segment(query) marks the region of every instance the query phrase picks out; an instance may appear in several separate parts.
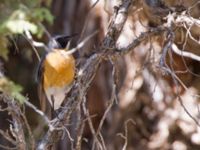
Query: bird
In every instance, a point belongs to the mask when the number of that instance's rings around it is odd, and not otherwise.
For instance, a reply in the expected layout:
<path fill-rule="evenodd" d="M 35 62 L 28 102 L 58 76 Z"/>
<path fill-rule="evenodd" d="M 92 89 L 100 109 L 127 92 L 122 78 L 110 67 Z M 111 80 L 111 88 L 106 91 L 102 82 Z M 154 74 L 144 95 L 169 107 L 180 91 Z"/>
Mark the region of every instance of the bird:
<path fill-rule="evenodd" d="M 72 86 L 73 82 L 75 78 L 75 59 L 73 55 L 69 53 L 65 50 L 67 45 L 68 45 L 69 40 L 75 35 L 70 36 L 63 35 L 52 37 L 48 44 L 48 51 L 44 56 L 41 61 L 38 68 L 37 79 L 39 83 L 39 96 L 41 108 L 42 111 L 46 113 L 48 117 L 52 116 L 52 110 L 56 111 L 60 108 L 66 96 L 66 95 L 70 90 Z"/>

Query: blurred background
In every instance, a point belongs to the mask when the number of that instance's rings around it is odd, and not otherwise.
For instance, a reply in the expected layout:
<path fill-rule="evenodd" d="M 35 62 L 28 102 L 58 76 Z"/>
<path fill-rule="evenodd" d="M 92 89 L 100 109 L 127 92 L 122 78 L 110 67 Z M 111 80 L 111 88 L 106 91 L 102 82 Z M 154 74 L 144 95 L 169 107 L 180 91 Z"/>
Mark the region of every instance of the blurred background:
<path fill-rule="evenodd" d="M 136 48 L 127 54 L 118 57 L 115 62 L 117 70 L 115 77 L 117 84 L 117 98 L 111 108 L 107 115 L 101 131 L 106 146 L 108 150 L 114 150 L 123 149 L 125 144 L 127 150 L 153 150 L 157 149 L 166 150 L 196 150 L 200 149 L 200 129 L 197 123 L 187 114 L 191 115 L 199 122 L 200 113 L 198 96 L 200 89 L 199 66 L 199 62 L 188 58 L 183 57 L 171 52 L 167 56 L 166 62 L 174 71 L 183 86 L 177 86 L 170 74 L 165 74 L 159 66 L 163 46 L 165 42 L 165 35 L 161 34 L 153 37 L 150 37 Z M 33 47 L 24 34 L 24 28 L 28 29 L 32 35 L 34 40 L 47 44 L 49 39 L 47 32 L 52 36 L 62 34 L 71 35 L 76 33 L 79 35 L 72 40 L 71 46 L 74 47 L 87 36 L 97 30 L 100 32 L 94 37 L 82 48 L 81 48 L 75 58 L 83 63 L 88 59 L 86 58 L 101 50 L 97 48 L 101 43 L 107 31 L 109 24 L 114 12 L 114 7 L 122 2 L 119 0 L 72 0 L 0 0 L 0 91 L 12 96 L 21 103 L 28 97 L 29 101 L 39 108 L 39 100 L 37 92 L 37 83 L 35 78 L 39 62 Z M 163 24 L 163 19 L 166 15 L 165 11 L 155 12 L 160 7 L 157 5 L 158 0 L 143 0 L 139 1 L 135 1 L 128 14 L 128 18 L 117 42 L 117 47 L 124 47 L 128 45 L 142 33 L 146 31 L 151 27 L 157 27 Z M 87 107 L 91 115 L 94 128 L 97 129 L 102 117 L 108 106 L 110 101 L 113 83 L 112 80 L 112 64 L 105 60 L 101 64 L 89 90 L 87 96 Z M 191 25 L 190 27 L 186 26 L 177 26 L 173 32 L 175 33 L 175 42 L 181 49 L 185 49 L 197 55 L 200 55 L 200 46 L 199 42 L 200 32 L 200 26 Z M 167 7 L 174 8 L 179 7 L 189 11 L 189 14 L 198 20 L 200 16 L 200 3 L 196 0 L 164 0 Z M 32 109 L 25 108 L 26 116 L 30 125 L 36 140 L 41 138 L 44 131 L 41 131 L 42 122 L 41 117 L 36 114 Z M 82 149 L 92 149 L 92 141 L 94 140 L 87 122 L 83 134 Z M 7 130 L 10 123 L 8 114 L 4 112 L 0 112 L 0 129 Z M 69 139 L 65 138 L 57 146 L 59 150 L 71 149 L 71 145 Z M 0 134 L 0 144 L 5 145 L 11 144 Z M 42 48 L 35 48 L 41 58 L 46 51 Z M 77 135 L 72 133 L 74 127 L 72 123 L 69 127 L 73 138 Z M 180 97 L 176 97 L 178 89 Z"/>

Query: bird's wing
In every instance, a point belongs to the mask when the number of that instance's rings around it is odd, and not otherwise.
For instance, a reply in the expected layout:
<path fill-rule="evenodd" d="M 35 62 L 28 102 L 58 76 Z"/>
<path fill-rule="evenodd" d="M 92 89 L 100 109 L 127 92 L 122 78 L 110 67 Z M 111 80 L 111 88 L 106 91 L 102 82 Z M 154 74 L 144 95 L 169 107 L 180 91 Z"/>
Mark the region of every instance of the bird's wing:
<path fill-rule="evenodd" d="M 36 80 L 38 83 L 38 95 L 40 103 L 40 107 L 43 112 L 47 115 L 50 120 L 51 118 L 52 114 L 51 110 L 52 112 L 52 109 L 50 103 L 49 103 L 45 94 L 45 92 L 43 86 L 43 78 L 44 66 L 44 62 L 46 55 L 42 58 L 37 70 L 37 75 Z"/>

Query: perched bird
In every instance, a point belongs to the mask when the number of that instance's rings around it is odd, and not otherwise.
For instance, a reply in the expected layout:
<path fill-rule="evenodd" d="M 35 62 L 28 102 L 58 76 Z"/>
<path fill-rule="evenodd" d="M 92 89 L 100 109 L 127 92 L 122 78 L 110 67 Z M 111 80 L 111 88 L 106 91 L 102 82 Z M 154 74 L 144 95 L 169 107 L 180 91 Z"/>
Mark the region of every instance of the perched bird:
<path fill-rule="evenodd" d="M 41 109 L 49 115 L 50 117 L 52 113 L 50 109 L 52 108 L 55 110 L 59 109 L 61 105 L 64 100 L 66 95 L 69 91 L 74 80 L 75 74 L 75 60 L 72 54 L 70 54 L 65 50 L 67 44 L 72 37 L 73 36 L 56 36 L 50 40 L 48 44 L 49 52 L 47 52 L 40 63 L 38 71 L 39 87 L 39 95 L 40 99 Z"/>

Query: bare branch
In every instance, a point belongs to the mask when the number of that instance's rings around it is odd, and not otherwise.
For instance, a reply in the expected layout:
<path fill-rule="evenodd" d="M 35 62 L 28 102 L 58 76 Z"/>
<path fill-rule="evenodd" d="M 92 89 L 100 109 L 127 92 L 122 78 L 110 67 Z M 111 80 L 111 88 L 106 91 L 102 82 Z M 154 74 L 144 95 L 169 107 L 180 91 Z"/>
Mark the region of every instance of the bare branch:
<path fill-rule="evenodd" d="M 93 124 L 88 110 L 86 107 L 86 106 L 85 102 L 86 104 L 86 100 L 84 97 L 84 100 L 82 104 L 83 106 L 83 111 L 85 115 L 86 115 L 88 119 L 87 119 L 90 129 L 91 132 L 93 136 L 95 142 L 93 143 L 95 143 L 92 147 L 92 150 L 96 149 L 95 148 L 95 144 L 97 144 L 98 148 L 98 149 L 103 150 L 102 144 L 101 143 L 97 137 Z"/>
<path fill-rule="evenodd" d="M 70 50 L 69 50 L 64 54 L 69 55 L 74 53 L 81 48 L 94 36 L 99 32 L 97 31 L 96 31 L 87 37 L 82 41 L 74 48 Z"/>
<path fill-rule="evenodd" d="M 4 131 L 0 129 L 0 133 L 6 140 L 10 142 L 14 145 L 16 145 L 17 144 L 15 140 L 6 132 L 4 132 Z"/>
<path fill-rule="evenodd" d="M 24 131 L 23 124 L 22 113 L 19 106 L 16 101 L 12 98 L 4 94 L 0 94 L 0 100 L 7 104 L 9 114 L 11 114 L 12 118 L 12 124 L 10 126 L 10 130 L 12 135 L 15 139 L 16 141 L 16 145 L 18 149 L 25 150 L 26 148 L 25 136 Z"/>
<path fill-rule="evenodd" d="M 48 50 L 47 46 L 43 43 L 41 42 L 37 42 L 33 40 L 31 33 L 27 30 L 25 30 L 25 35 L 23 36 L 27 39 L 31 46 L 37 57 L 38 61 L 40 61 L 41 60 L 36 48 L 34 47 L 41 47 L 45 49 L 47 52 Z"/>
<path fill-rule="evenodd" d="M 121 137 L 125 140 L 125 142 L 123 146 L 122 150 L 126 150 L 127 149 L 128 141 L 128 123 L 130 123 L 134 125 L 136 125 L 135 121 L 131 120 L 133 119 L 129 119 L 125 121 L 125 130 L 124 128 L 125 132 L 125 135 L 124 135 L 121 133 L 116 134 Z"/>
<path fill-rule="evenodd" d="M 15 147 L 11 147 L 5 146 L 0 144 L 0 148 L 3 148 L 5 150 L 17 150 L 19 148 Z"/>
<path fill-rule="evenodd" d="M 166 27 L 158 27 L 156 28 L 151 28 L 146 32 L 141 33 L 140 36 L 139 36 L 130 43 L 127 47 L 121 48 L 116 49 L 119 54 L 124 55 L 132 50 L 144 41 L 148 39 L 149 37 L 161 34 L 169 29 L 165 28 Z"/>
<path fill-rule="evenodd" d="M 174 52 L 179 55 L 185 57 L 198 61 L 200 61 L 200 56 L 199 56 L 187 51 L 188 50 L 183 51 L 179 49 L 176 45 L 177 44 L 172 44 L 171 47 L 173 51 Z"/>
<path fill-rule="evenodd" d="M 96 0 L 96 2 L 94 2 L 94 3 L 90 8 L 88 14 L 87 12 L 86 20 L 84 24 L 83 28 L 80 35 L 78 42 L 79 44 L 79 40 L 80 42 L 85 32 L 88 25 L 89 17 L 92 12 L 93 8 L 96 6 L 99 1 L 100 0 Z"/>
<path fill-rule="evenodd" d="M 116 7 L 116 9 L 113 19 L 112 19 L 108 28 L 108 30 L 105 37 L 103 41 L 102 47 L 106 49 L 113 49 L 115 48 L 115 44 L 120 34 L 127 19 L 128 15 L 128 11 L 132 3 L 132 0 L 124 0 L 120 6 L 118 7 Z"/>
<path fill-rule="evenodd" d="M 55 143 L 55 135 L 57 135 L 58 134 L 56 130 L 54 130 L 60 126 L 61 126 L 61 120 L 65 120 L 65 122 L 68 122 L 71 115 L 71 114 L 83 100 L 92 81 L 95 75 L 99 65 L 102 59 L 102 57 L 106 56 L 104 49 L 105 48 L 109 48 L 114 47 L 112 41 L 117 39 L 119 36 L 125 22 L 128 14 L 128 10 L 130 6 L 132 1 L 130 0 L 125 0 L 116 13 L 115 17 L 111 23 L 107 34 L 103 42 L 102 46 L 102 50 L 99 54 L 95 54 L 90 57 L 87 61 L 85 65 L 81 67 L 77 74 L 77 80 L 72 89 L 72 93 L 71 94 L 72 96 L 67 98 L 66 103 L 64 107 L 60 113 L 59 112 L 58 117 L 59 119 L 55 118 L 51 124 L 51 128 L 50 128 L 45 136 L 39 144 L 37 148 L 38 150 L 43 149 L 45 149 L 50 146 L 54 141 Z"/>
<path fill-rule="evenodd" d="M 101 135 L 101 132 L 100 132 L 104 122 L 108 114 L 111 109 L 111 108 L 113 105 L 116 98 L 116 84 L 114 80 L 115 80 L 114 78 L 116 71 L 115 65 L 113 61 L 112 63 L 112 60 L 110 60 L 112 64 L 113 68 L 112 75 L 113 79 L 111 80 L 113 81 L 112 88 L 112 92 L 110 100 L 108 105 L 100 122 L 98 128 L 96 132 L 96 135 L 100 137 L 102 145 L 103 145 L 104 149 L 106 149 L 105 143 L 104 140 Z M 95 145 L 95 143 L 92 144 Z"/>
<path fill-rule="evenodd" d="M 37 107 L 32 104 L 27 100 L 25 101 L 25 105 L 26 105 L 32 109 L 37 113 L 44 119 L 47 124 L 50 124 L 50 120 L 48 118 L 43 112 L 36 108 Z"/>

